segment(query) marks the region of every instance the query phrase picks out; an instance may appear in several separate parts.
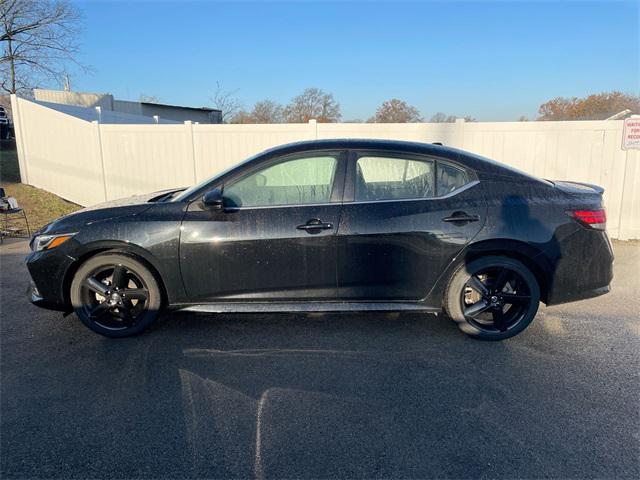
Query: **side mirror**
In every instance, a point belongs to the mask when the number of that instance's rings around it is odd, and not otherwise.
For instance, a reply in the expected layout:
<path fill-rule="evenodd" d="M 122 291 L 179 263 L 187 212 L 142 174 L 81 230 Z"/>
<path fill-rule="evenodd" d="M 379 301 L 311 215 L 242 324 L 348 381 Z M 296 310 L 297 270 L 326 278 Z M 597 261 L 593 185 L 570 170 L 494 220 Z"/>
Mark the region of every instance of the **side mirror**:
<path fill-rule="evenodd" d="M 213 209 L 221 209 L 223 206 L 223 196 L 221 188 L 215 188 L 208 191 L 203 195 L 202 200 L 203 204 L 208 208 Z"/>

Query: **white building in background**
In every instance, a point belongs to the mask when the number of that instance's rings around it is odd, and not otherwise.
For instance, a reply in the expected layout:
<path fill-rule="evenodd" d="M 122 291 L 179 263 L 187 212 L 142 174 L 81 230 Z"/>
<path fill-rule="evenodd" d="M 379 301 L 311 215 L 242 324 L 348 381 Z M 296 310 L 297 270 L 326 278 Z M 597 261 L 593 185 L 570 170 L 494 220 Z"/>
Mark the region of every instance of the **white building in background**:
<path fill-rule="evenodd" d="M 34 89 L 33 92 L 35 100 L 41 102 L 90 108 L 99 107 L 104 112 L 108 111 L 152 118 L 157 116 L 161 119 L 176 122 L 192 121 L 202 124 L 214 124 L 221 123 L 221 110 L 204 107 L 189 107 L 147 102 L 139 102 L 114 99 L 113 95 L 104 93 L 84 93 L 60 90 Z"/>

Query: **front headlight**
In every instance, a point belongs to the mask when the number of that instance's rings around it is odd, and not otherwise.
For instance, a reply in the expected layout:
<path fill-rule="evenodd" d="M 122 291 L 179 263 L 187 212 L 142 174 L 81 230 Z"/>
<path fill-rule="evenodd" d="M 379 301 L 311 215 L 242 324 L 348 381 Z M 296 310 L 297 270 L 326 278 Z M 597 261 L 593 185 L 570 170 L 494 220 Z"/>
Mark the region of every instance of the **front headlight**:
<path fill-rule="evenodd" d="M 65 242 L 71 238 L 75 233 L 69 234 L 45 235 L 35 235 L 30 244 L 32 251 L 37 252 L 43 250 L 49 250 L 57 247 Z"/>

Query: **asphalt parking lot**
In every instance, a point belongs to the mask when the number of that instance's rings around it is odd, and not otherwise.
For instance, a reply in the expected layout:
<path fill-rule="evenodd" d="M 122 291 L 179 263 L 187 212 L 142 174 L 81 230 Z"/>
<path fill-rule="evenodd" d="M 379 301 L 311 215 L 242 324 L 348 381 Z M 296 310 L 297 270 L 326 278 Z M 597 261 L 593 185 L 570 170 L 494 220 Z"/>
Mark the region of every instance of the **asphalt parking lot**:
<path fill-rule="evenodd" d="M 413 314 L 289 315 L 166 315 L 147 333 L 132 339 L 110 340 L 88 331 L 76 318 L 32 307 L 23 295 L 29 280 L 22 260 L 28 248 L 23 241 L 0 245 L 1 345 L 1 478 L 248 478 L 338 477 L 343 478 L 640 478 L 640 244 L 616 243 L 616 274 L 613 293 L 596 299 L 541 310 L 536 320 L 522 335 L 501 343 L 480 342 L 466 337 L 442 317 Z"/>

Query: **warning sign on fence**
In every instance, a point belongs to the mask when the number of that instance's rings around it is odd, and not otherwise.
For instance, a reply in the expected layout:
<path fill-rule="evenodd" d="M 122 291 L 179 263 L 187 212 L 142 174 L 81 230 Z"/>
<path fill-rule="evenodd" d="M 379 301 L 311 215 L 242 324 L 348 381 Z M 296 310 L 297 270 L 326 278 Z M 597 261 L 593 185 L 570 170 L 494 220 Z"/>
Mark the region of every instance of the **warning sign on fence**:
<path fill-rule="evenodd" d="M 622 147 L 623 150 L 634 149 L 640 149 L 640 116 L 633 116 L 624 120 L 623 134 Z"/>

